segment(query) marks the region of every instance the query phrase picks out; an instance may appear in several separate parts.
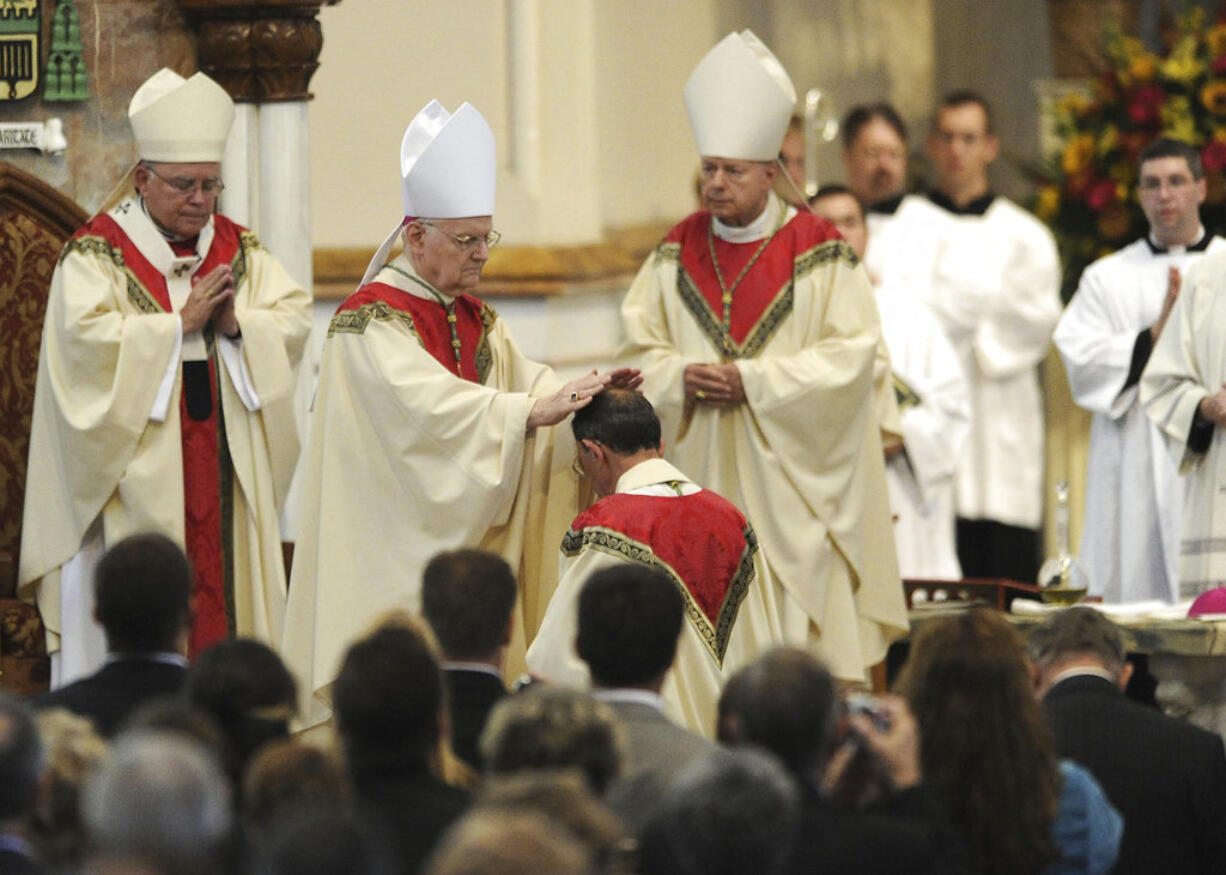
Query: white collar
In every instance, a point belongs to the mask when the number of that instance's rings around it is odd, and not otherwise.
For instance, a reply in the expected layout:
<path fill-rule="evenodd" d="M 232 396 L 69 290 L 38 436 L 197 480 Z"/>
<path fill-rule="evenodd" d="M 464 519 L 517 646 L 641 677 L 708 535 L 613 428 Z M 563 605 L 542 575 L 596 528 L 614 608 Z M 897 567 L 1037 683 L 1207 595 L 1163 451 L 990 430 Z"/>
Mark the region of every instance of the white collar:
<path fill-rule="evenodd" d="M 782 201 L 770 192 L 765 207 L 760 215 L 745 226 L 729 226 L 712 215 L 712 228 L 717 237 L 731 243 L 746 243 L 764 239 L 795 214 L 795 209 L 789 206 L 781 219 Z"/>
<path fill-rule="evenodd" d="M 1202 240 L 1206 234 L 1203 225 L 1198 224 L 1197 232 L 1193 238 L 1192 244 L 1183 245 L 1181 244 L 1176 244 L 1165 246 L 1154 239 L 1152 232 L 1148 234 L 1148 238 L 1151 244 L 1151 249 L 1156 248 L 1162 251 L 1158 254 L 1183 254 L 1187 251 L 1188 245 L 1193 245 Z"/>
<path fill-rule="evenodd" d="M 390 285 L 412 296 L 437 303 L 441 301 L 445 305 L 450 305 L 456 298 L 434 287 L 417 273 L 407 253 L 403 252 L 383 267 L 374 277 L 374 281 Z"/>
<path fill-rule="evenodd" d="M 1117 677 L 1105 669 L 1086 665 L 1067 668 L 1059 673 L 1050 682 L 1049 689 L 1063 681 L 1077 676 L 1093 676 L 1108 681 L 1114 686 L 1117 682 Z"/>
<path fill-rule="evenodd" d="M 623 473 L 616 484 L 615 492 L 622 493 L 646 486 L 671 481 L 692 482 L 683 473 L 663 458 L 655 458 L 642 461 Z"/>
<path fill-rule="evenodd" d="M 164 652 L 122 652 L 114 651 L 107 654 L 105 658 L 105 664 L 109 665 L 118 662 L 143 662 L 158 663 L 177 666 L 187 669 L 188 661 L 182 654 L 170 651 Z"/>
<path fill-rule="evenodd" d="M 664 713 L 664 702 L 660 695 L 649 690 L 634 688 L 610 688 L 592 690 L 593 697 L 604 702 L 641 704 L 651 707 L 660 712 Z"/>

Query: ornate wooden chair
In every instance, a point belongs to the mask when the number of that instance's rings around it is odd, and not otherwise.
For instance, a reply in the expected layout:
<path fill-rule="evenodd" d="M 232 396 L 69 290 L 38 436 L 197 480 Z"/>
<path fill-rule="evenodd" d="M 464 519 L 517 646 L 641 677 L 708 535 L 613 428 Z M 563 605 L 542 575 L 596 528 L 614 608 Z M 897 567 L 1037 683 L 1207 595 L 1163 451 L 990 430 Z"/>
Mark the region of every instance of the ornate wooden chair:
<path fill-rule="evenodd" d="M 32 410 L 42 328 L 51 278 L 61 246 L 89 216 L 77 204 L 40 179 L 0 161 L 0 338 L 0 470 L 0 690 L 31 692 L 46 689 L 50 671 L 42 625 L 35 607 L 15 597 Z"/>

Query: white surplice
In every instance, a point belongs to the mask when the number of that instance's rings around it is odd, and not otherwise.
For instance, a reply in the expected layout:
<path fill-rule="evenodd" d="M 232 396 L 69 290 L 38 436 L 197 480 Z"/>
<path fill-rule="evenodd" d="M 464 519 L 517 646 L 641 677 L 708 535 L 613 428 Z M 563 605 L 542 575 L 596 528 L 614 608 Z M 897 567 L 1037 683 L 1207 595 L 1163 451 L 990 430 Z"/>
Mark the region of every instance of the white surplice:
<path fill-rule="evenodd" d="M 905 451 L 891 456 L 886 467 L 900 572 L 904 578 L 960 579 L 961 575 L 955 540 L 954 478 L 957 461 L 970 430 L 970 406 L 966 383 L 958 357 L 939 322 L 919 299 L 908 291 L 879 286 L 876 292 L 883 333 L 894 374 L 899 382 L 901 425 Z"/>
<path fill-rule="evenodd" d="M 1191 598 L 1207 590 L 1226 584 L 1226 431 L 1213 427 L 1210 444 L 1204 453 L 1194 452 L 1187 444 L 1201 399 L 1220 390 L 1226 379 L 1226 252 L 1218 251 L 1199 260 L 1188 272 L 1175 305 L 1141 378 L 1140 399 L 1145 411 L 1164 436 L 1167 447 L 1184 478 L 1185 498 L 1180 542 L 1179 597 Z"/>
<path fill-rule="evenodd" d="M 1059 258 L 1052 234 L 1038 219 L 1004 197 L 996 196 L 982 215 L 951 213 L 922 196 L 907 195 L 876 243 L 890 254 L 881 264 L 881 283 L 917 292 L 940 320 L 961 361 L 970 393 L 972 417 L 970 440 L 960 456 L 956 478 L 957 512 L 962 518 L 991 520 L 1022 528 L 1039 528 L 1042 518 L 1044 416 L 1037 369 L 1047 352 L 1051 332 L 1061 312 Z"/>
<path fill-rule="evenodd" d="M 1175 267 L 1184 272 L 1204 254 L 1177 247 L 1159 254 L 1143 239 L 1090 265 L 1084 272 L 1077 291 L 1056 328 L 1053 339 L 1063 359 L 1074 401 L 1093 414 L 1080 558 L 1090 576 L 1090 592 L 1112 603 L 1160 599 L 1170 602 L 1178 599 L 1178 561 L 1184 487 L 1160 434 L 1141 408 L 1138 385 L 1125 386 L 1140 331 L 1147 331 L 1159 317 L 1167 289 L 1169 268 Z M 1226 250 L 1226 241 L 1214 237 L 1207 252 Z"/>

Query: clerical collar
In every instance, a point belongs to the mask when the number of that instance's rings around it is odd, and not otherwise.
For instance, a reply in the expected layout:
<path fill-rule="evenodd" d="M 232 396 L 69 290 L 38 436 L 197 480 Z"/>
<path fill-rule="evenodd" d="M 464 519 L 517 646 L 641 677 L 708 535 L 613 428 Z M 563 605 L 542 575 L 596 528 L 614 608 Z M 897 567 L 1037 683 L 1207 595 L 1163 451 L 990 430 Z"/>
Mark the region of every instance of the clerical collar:
<path fill-rule="evenodd" d="M 648 706 L 663 713 L 664 709 L 664 701 L 660 695 L 649 690 L 637 688 L 597 688 L 592 691 L 593 697 L 600 701 L 618 703 L 634 703 Z"/>
<path fill-rule="evenodd" d="M 766 206 L 758 217 L 745 226 L 729 226 L 722 222 L 716 217 L 712 216 L 712 225 L 715 235 L 721 239 L 731 243 L 744 243 L 756 241 L 765 238 L 776 229 L 781 207 L 779 199 L 768 195 Z"/>
<path fill-rule="evenodd" d="M 945 210 L 956 215 L 972 215 L 983 216 L 997 196 L 990 191 L 978 198 L 972 200 L 963 206 L 958 206 L 945 194 L 936 190 L 928 191 L 928 197 L 931 202 Z"/>
<path fill-rule="evenodd" d="M 1154 241 L 1152 234 L 1147 234 L 1144 239 L 1152 255 L 1167 254 L 1179 254 L 1187 252 L 1202 252 L 1206 250 L 1213 236 L 1202 226 L 1199 229 L 1199 235 L 1194 243 L 1186 247 L 1178 245 L 1166 246 L 1161 245 Z"/>
<path fill-rule="evenodd" d="M 867 207 L 867 212 L 875 214 L 886 215 L 891 215 L 895 214 L 905 196 L 905 191 L 895 196 L 873 204 Z"/>

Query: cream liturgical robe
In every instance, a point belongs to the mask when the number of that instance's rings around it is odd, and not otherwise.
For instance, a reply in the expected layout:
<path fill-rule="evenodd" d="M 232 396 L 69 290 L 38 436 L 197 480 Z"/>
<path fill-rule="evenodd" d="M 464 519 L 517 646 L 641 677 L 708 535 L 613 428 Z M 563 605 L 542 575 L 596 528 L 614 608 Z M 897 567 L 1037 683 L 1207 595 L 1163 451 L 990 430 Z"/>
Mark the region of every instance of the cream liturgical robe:
<path fill-rule="evenodd" d="M 1220 390 L 1226 379 L 1226 252 L 1218 251 L 1201 259 L 1187 272 L 1179 297 L 1141 377 L 1140 398 L 1148 416 L 1164 436 L 1167 447 L 1184 478 L 1185 496 L 1179 563 L 1179 596 L 1186 599 L 1226 583 L 1226 432 L 1207 423 L 1198 423 L 1197 410 L 1201 399 Z"/>
<path fill-rule="evenodd" d="M 674 228 L 642 267 L 622 305 L 627 341 L 622 358 L 645 373 L 644 390 L 662 421 L 666 456 L 701 485 L 729 499 L 744 512 L 758 534 L 771 574 L 807 621 L 807 640 L 789 642 L 812 647 L 839 678 L 858 680 L 909 627 L 892 536 L 873 371 L 882 332 L 870 284 L 851 251 L 830 224 L 809 213 L 796 213 L 772 197 L 764 214 L 747 229 L 721 230 L 736 242 L 709 236 L 713 221 L 707 212 L 696 213 Z M 725 408 L 695 403 L 684 398 L 683 375 L 687 363 L 736 362 L 748 402 Z M 726 322 L 710 252 L 720 255 L 724 280 L 731 282 L 762 249 L 734 292 Z"/>
<path fill-rule="evenodd" d="M 1159 254 L 1144 238 L 1092 264 L 1083 274 L 1077 292 L 1058 324 L 1053 339 L 1063 358 L 1075 402 L 1093 413 L 1085 502 L 1085 523 L 1079 555 L 1090 576 L 1090 592 L 1114 603 L 1158 599 L 1170 602 L 1179 599 L 1178 574 L 1183 485 L 1161 435 L 1141 407 L 1137 382 L 1150 352 L 1149 329 L 1161 314 L 1171 266 L 1184 271 L 1203 256 L 1204 246 L 1193 252 L 1180 247 Z M 1216 237 L 1206 240 L 1208 252 L 1226 250 L 1226 241 Z"/>
<path fill-rule="evenodd" d="M 1033 216 L 1004 197 L 986 197 L 980 205 L 982 211 L 955 214 L 920 196 L 905 197 L 894 218 L 873 245 L 890 255 L 881 262 L 881 283 L 919 294 L 941 322 L 960 359 L 971 395 L 972 433 L 957 465 L 956 490 L 957 515 L 970 519 L 985 519 L 1032 529 L 1040 527 L 1042 517 L 1043 411 L 1037 369 L 1047 352 L 1051 332 L 1061 312 L 1059 293 L 1060 274 L 1058 254 L 1051 232 Z"/>
<path fill-rule="evenodd" d="M 332 321 L 324 348 L 303 468 L 299 534 L 295 553 L 282 655 L 298 678 L 310 723 L 326 719 L 327 694 L 346 648 L 391 610 L 419 611 L 421 574 L 430 557 L 443 550 L 474 546 L 502 554 L 522 582 L 521 609 L 508 661 L 521 664 L 525 637 L 534 633 L 557 578 L 556 549 L 579 507 L 579 481 L 570 469 L 574 448 L 567 429 L 526 429 L 534 399 L 552 394 L 562 385 L 548 368 L 524 358 L 494 311 L 474 297 L 443 298 L 457 316 L 458 364 L 441 295 L 417 275 L 403 254 L 343 303 Z"/>
<path fill-rule="evenodd" d="M 181 360 L 206 357 L 216 343 L 218 395 L 231 471 L 222 470 L 221 519 L 234 600 L 229 609 L 235 633 L 275 642 L 281 635 L 285 593 L 278 515 L 297 458 L 298 444 L 293 409 L 295 373 L 310 325 L 310 300 L 251 233 L 216 215 L 200 234 L 195 253 L 177 257 L 132 196 L 93 219 L 66 244 L 52 279 L 42 340 L 33 417 L 19 576 L 21 594 L 37 597 L 52 652 L 60 648 L 60 631 L 89 623 L 64 612 L 81 609 L 63 589 L 88 589 L 91 567 L 73 575 L 76 587 L 61 579 L 63 570 L 100 528 L 104 546 L 135 532 L 155 530 L 185 544 L 184 462 L 180 431 Z M 239 341 L 184 334 L 176 310 L 188 296 L 191 280 L 220 260 L 231 265 L 235 280 L 235 312 L 243 335 Z M 98 667 L 63 664 L 64 681 Z"/>
<path fill-rule="evenodd" d="M 904 578 L 960 579 L 961 575 L 955 544 L 954 476 L 957 462 L 970 430 L 970 407 L 966 383 L 958 358 L 941 325 L 924 304 L 908 291 L 879 287 L 876 292 L 885 340 L 893 370 L 892 386 L 898 401 L 905 452 L 891 455 L 886 468 L 900 571 Z"/>
<path fill-rule="evenodd" d="M 587 688 L 590 680 L 586 664 L 574 652 L 579 594 L 589 577 L 597 571 L 624 564 L 643 564 L 661 568 L 685 591 L 687 607 L 676 656 L 661 693 L 667 711 L 675 721 L 707 737 L 715 736 L 717 705 L 724 681 L 734 672 L 774 646 L 805 639 L 809 619 L 789 601 L 786 592 L 776 584 L 744 518 L 724 500 L 700 488 L 664 459 L 650 459 L 635 466 L 620 477 L 616 490 L 618 496 L 644 496 L 650 499 L 625 508 L 635 519 L 618 526 L 617 513 L 599 502 L 578 518 L 563 543 L 562 569 L 558 586 L 526 659 L 531 672 L 552 682 Z M 670 557 L 685 553 L 677 541 L 698 542 L 703 552 L 709 552 L 703 538 L 717 542 L 730 541 L 743 548 L 736 575 L 722 601 L 721 619 L 713 623 L 703 616 L 687 586 L 697 588 L 678 560 L 670 564 Z M 707 523 L 701 531 L 691 531 L 683 524 L 670 523 L 671 504 L 700 494 L 703 505 L 696 511 Z M 653 533 L 658 542 L 652 543 L 636 538 L 632 529 Z M 726 514 L 703 513 L 704 508 L 727 508 Z"/>

